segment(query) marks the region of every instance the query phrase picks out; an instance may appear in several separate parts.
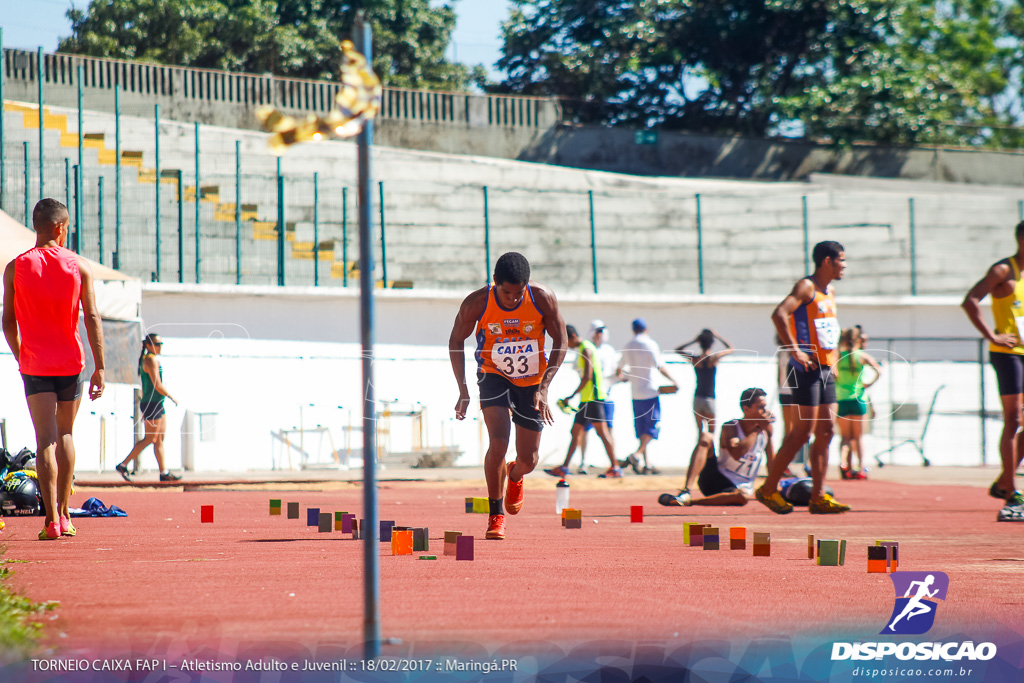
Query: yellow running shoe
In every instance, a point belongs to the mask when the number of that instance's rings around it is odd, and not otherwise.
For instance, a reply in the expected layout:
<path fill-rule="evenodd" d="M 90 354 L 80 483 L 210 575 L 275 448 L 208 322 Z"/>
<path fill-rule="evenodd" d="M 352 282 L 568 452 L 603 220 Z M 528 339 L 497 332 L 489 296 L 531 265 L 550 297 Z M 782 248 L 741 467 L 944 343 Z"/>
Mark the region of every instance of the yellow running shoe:
<path fill-rule="evenodd" d="M 810 514 L 838 514 L 851 510 L 850 506 L 840 503 L 828 494 L 823 494 L 819 499 L 810 501 L 808 508 Z"/>
<path fill-rule="evenodd" d="M 793 510 L 793 505 L 784 499 L 780 492 L 776 490 L 770 496 L 765 494 L 763 486 L 755 490 L 755 496 L 758 501 L 767 507 L 773 512 L 777 514 L 790 514 Z"/>

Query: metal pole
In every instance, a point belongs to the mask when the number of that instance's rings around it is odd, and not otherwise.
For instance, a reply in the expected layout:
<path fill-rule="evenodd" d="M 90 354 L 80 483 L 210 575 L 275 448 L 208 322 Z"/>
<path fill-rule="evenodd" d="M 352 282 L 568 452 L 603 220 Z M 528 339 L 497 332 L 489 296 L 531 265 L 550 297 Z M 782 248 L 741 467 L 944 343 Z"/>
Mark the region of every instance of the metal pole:
<path fill-rule="evenodd" d="M 593 290 L 596 295 L 598 292 L 598 273 L 596 247 L 596 234 L 594 208 L 593 191 L 588 191 L 589 211 L 589 216 L 591 243 L 592 271 L 593 277 Z"/>
<path fill-rule="evenodd" d="M 30 208 L 30 157 L 29 142 L 23 142 L 24 182 L 24 222 L 26 226 L 32 227 Z"/>
<path fill-rule="evenodd" d="M 490 257 L 490 235 L 489 214 L 488 191 L 487 186 L 483 186 L 483 211 L 484 225 L 485 267 L 485 283 L 489 283 L 491 278 Z"/>
<path fill-rule="evenodd" d="M 97 214 L 98 220 L 98 237 L 99 259 L 100 264 L 104 265 L 104 253 L 105 249 L 104 238 L 104 178 L 102 175 L 98 177 L 98 210 Z"/>
<path fill-rule="evenodd" d="M 155 265 L 155 281 L 160 282 L 161 264 L 161 174 L 160 151 L 160 104 L 154 104 L 154 132 L 155 154 Z"/>
<path fill-rule="evenodd" d="M 314 275 L 314 286 L 318 286 L 319 282 L 319 231 L 318 227 L 319 217 L 318 194 L 318 173 L 314 171 L 313 180 L 313 207 L 314 211 L 313 218 L 313 231 L 314 241 L 313 245 Z"/>
<path fill-rule="evenodd" d="M 121 160 L 121 136 L 120 83 L 116 83 L 115 88 L 115 214 L 115 243 L 112 264 L 115 269 L 119 267 L 121 244 L 122 205 Z"/>
<path fill-rule="evenodd" d="M 343 187 L 342 190 L 342 240 L 343 280 L 343 287 L 347 287 L 348 283 L 348 255 L 347 232 L 347 188 Z"/>
<path fill-rule="evenodd" d="M 79 237 L 81 243 L 81 236 L 84 230 L 84 217 L 82 209 L 84 182 L 84 172 L 83 157 L 84 153 L 83 112 L 83 79 L 84 69 L 80 64 L 76 70 L 77 104 L 77 119 L 78 133 L 77 137 L 78 157 L 78 172 L 75 183 L 76 197 L 75 202 L 76 226 Z M 80 245 L 80 249 L 84 249 L 84 245 Z"/>
<path fill-rule="evenodd" d="M 285 265 L 284 261 L 285 253 L 285 217 L 284 194 L 284 180 L 281 174 L 280 163 L 279 157 L 277 169 L 277 204 L 278 214 L 277 237 L 277 281 L 278 286 L 285 286 Z"/>
<path fill-rule="evenodd" d="M 386 226 L 385 217 L 384 194 L 384 184 L 382 180 L 379 183 L 379 209 L 381 240 L 382 264 L 382 284 L 384 288 L 388 288 L 386 248 Z"/>
<path fill-rule="evenodd" d="M 183 266 L 184 254 L 183 241 L 184 243 L 183 232 L 184 208 L 183 209 L 184 199 L 183 174 L 182 170 L 178 169 L 176 174 L 177 178 L 178 202 L 177 231 L 178 255 L 178 282 L 183 284 Z"/>
<path fill-rule="evenodd" d="M 195 281 L 197 285 L 201 282 L 201 217 L 200 202 L 201 198 L 200 165 L 200 123 L 196 121 L 194 125 L 195 133 L 195 180 L 196 184 L 195 193 Z"/>
<path fill-rule="evenodd" d="M 1018 221 L 1024 221 L 1024 200 L 1018 200 Z M 2 65 L 2 62 L 0 62 L 0 65 Z"/>
<path fill-rule="evenodd" d="M 696 221 L 697 243 L 698 286 L 700 295 L 704 293 L 703 258 L 702 231 L 702 222 L 701 197 L 698 192 L 695 196 L 696 202 Z"/>
<path fill-rule="evenodd" d="M 39 156 L 39 199 L 45 198 L 45 163 L 44 158 L 45 154 L 44 131 L 44 92 L 43 79 L 44 65 L 43 50 L 41 46 L 37 50 L 37 74 L 39 119 L 38 120 Z"/>
<path fill-rule="evenodd" d="M 71 176 L 71 167 L 70 158 L 64 157 L 65 175 L 65 206 L 70 213 L 72 211 Z M 67 244 L 68 248 L 72 248 L 77 240 L 77 214 L 75 214 L 74 230 L 71 229 L 70 221 L 69 219 L 68 240 L 71 244 Z"/>
<path fill-rule="evenodd" d="M 888 372 L 888 386 L 890 403 L 888 433 L 889 439 L 889 459 L 891 465 L 892 459 L 892 452 L 895 446 L 894 425 L 894 416 L 896 403 L 894 393 L 894 372 Z M 893 343 L 892 339 L 887 339 L 887 351 L 886 358 L 892 358 L 893 354 L 892 349 Z"/>
<path fill-rule="evenodd" d="M 235 145 L 235 218 L 236 242 L 235 246 L 236 268 L 236 284 L 241 284 L 241 174 L 240 151 L 240 141 L 236 140 Z"/>
<path fill-rule="evenodd" d="M 986 464 L 986 457 L 987 443 L 985 423 L 986 415 L 986 407 L 985 396 L 986 392 L 985 381 L 984 339 L 978 339 L 978 357 L 980 381 L 979 421 L 980 427 L 980 454 L 982 467 Z"/>
<path fill-rule="evenodd" d="M 801 197 L 802 205 L 802 221 L 803 241 L 804 273 L 811 273 L 810 256 L 809 229 L 808 206 L 807 195 Z"/>
<path fill-rule="evenodd" d="M 80 167 L 76 164 L 73 168 L 73 179 L 75 191 L 74 199 L 76 232 L 75 230 L 75 251 L 80 254 L 84 248 L 83 229 L 83 217 L 80 212 L 81 207 L 80 192 L 81 187 Z"/>
<path fill-rule="evenodd" d="M 916 233 L 914 203 L 914 197 L 908 198 L 909 220 L 909 245 L 910 267 L 910 294 L 916 296 L 917 294 L 916 250 Z"/>
<path fill-rule="evenodd" d="M 376 468 L 376 403 L 373 376 L 373 352 L 375 331 L 374 308 L 372 228 L 372 174 L 370 152 L 373 142 L 373 120 L 366 122 L 358 137 L 359 218 L 360 238 L 360 279 L 363 403 L 364 516 L 367 528 L 364 537 L 364 657 L 370 660 L 380 655 L 381 630 L 379 618 L 380 589 Z M 356 14 L 354 33 L 356 47 L 372 65 L 372 45 L 371 28 L 361 11 Z"/>

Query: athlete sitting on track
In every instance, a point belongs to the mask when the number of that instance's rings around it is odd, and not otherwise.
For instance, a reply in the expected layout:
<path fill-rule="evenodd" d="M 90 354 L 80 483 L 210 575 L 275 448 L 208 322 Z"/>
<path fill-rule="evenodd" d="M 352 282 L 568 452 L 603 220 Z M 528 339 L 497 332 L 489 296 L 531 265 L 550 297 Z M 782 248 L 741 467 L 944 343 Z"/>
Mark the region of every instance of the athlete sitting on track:
<path fill-rule="evenodd" d="M 753 494 L 753 484 L 765 459 L 770 464 L 774 454 L 772 442 L 772 424 L 775 418 L 767 408 L 767 393 L 759 388 L 749 388 L 742 392 L 740 400 L 743 418 L 729 421 L 723 425 L 720 441 L 721 453 L 715 458 L 713 436 L 708 432 L 703 432 L 691 458 L 691 468 L 703 451 L 706 455 L 697 483 L 704 498 L 693 498 L 688 488 L 684 488 L 677 496 L 666 493 L 659 495 L 659 503 L 668 506 L 704 505 L 709 506 L 744 506 Z"/>

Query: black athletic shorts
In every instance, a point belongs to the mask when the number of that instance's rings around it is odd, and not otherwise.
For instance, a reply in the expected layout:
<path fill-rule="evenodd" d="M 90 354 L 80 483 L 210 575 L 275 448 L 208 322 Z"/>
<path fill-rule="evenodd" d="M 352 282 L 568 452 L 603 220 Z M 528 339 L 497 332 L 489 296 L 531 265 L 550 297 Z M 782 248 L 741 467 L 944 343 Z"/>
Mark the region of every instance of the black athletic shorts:
<path fill-rule="evenodd" d="M 836 400 L 834 377 L 830 367 L 823 366 L 806 372 L 791 362 L 788 375 L 788 383 L 792 390 L 793 404 L 803 406 L 813 406 L 835 404 Z"/>
<path fill-rule="evenodd" d="M 478 373 L 478 385 L 480 393 L 480 408 L 497 407 L 511 408 L 513 423 L 526 429 L 538 432 L 543 430 L 543 421 L 539 412 L 534 407 L 533 402 L 538 385 L 523 387 L 517 386 L 503 377 L 493 373 Z"/>
<path fill-rule="evenodd" d="M 75 401 L 82 396 L 83 383 L 79 382 L 79 375 L 63 376 L 42 376 L 22 374 L 26 397 L 41 393 L 55 393 L 59 402 Z"/>
<path fill-rule="evenodd" d="M 606 406 L 604 401 L 597 400 L 581 403 L 579 411 L 575 414 L 574 425 L 586 426 L 587 424 L 608 422 L 606 411 Z"/>
<path fill-rule="evenodd" d="M 144 402 L 140 403 L 140 411 L 145 421 L 156 421 L 165 415 L 163 401 L 159 401 L 155 402 Z"/>
<path fill-rule="evenodd" d="M 721 493 L 731 493 L 738 490 L 734 483 L 722 475 L 718 467 L 717 460 L 713 450 L 709 450 L 705 463 L 698 478 L 698 486 L 703 496 L 709 496 Z"/>
<path fill-rule="evenodd" d="M 1024 355 L 998 352 L 990 352 L 990 361 L 996 372 L 999 394 L 1001 396 L 1024 394 Z"/>

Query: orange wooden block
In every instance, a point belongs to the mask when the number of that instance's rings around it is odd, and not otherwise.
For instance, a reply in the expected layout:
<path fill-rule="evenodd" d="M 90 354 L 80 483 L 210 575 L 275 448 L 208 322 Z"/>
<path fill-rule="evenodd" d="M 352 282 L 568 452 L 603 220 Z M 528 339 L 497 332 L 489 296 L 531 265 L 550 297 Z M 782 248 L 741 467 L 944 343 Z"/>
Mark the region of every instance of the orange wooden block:
<path fill-rule="evenodd" d="M 413 530 L 403 530 L 401 531 L 392 531 L 392 535 L 391 542 L 393 555 L 413 555 Z"/>

